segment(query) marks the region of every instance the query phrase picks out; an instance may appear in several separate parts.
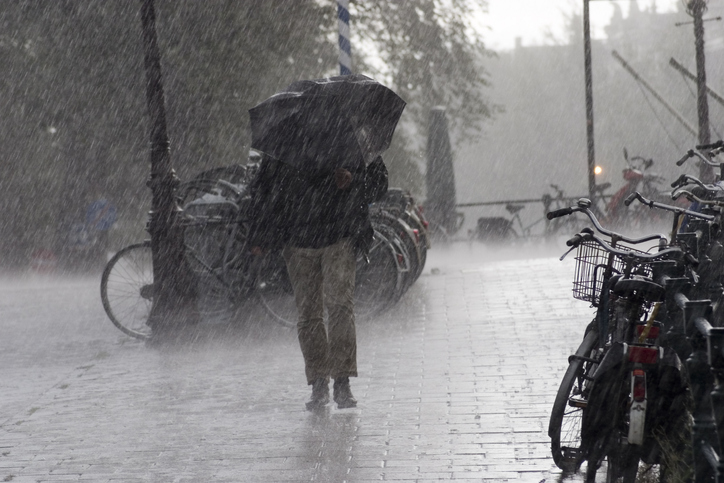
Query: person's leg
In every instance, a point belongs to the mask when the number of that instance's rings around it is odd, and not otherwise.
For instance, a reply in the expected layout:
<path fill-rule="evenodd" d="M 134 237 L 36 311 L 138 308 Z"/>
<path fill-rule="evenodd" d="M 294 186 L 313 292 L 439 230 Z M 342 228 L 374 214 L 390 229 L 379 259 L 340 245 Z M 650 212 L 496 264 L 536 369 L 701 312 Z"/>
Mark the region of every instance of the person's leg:
<path fill-rule="evenodd" d="M 289 275 L 294 291 L 296 304 L 298 312 L 298 337 L 305 364 L 305 372 L 308 384 L 313 386 L 312 402 L 324 404 L 328 401 L 328 387 L 329 375 L 327 334 L 324 325 L 323 287 L 322 264 L 322 250 L 291 247 L 286 247 L 283 252 Z M 326 393 L 326 401 L 323 400 Z"/>
<path fill-rule="evenodd" d="M 357 377 L 356 346 L 356 337 L 354 311 L 354 295 L 356 260 L 351 239 L 345 239 L 324 249 L 324 254 L 322 258 L 322 268 L 324 275 L 324 299 L 329 315 L 328 328 L 329 350 L 329 368 L 331 377 L 335 379 L 334 392 L 335 400 L 340 407 L 354 407 L 356 403 L 349 387 L 349 377 Z"/>

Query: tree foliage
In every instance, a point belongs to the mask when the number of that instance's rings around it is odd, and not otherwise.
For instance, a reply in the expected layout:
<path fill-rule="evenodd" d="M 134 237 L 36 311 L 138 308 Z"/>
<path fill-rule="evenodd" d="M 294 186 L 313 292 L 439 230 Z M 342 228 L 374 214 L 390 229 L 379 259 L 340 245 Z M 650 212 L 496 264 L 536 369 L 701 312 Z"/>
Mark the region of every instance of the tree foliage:
<path fill-rule="evenodd" d="M 139 0 L 3 0 L 0 4 L 0 58 L 5 66 L 0 84 L 0 105 L 5 121 L 0 127 L 0 154 L 5 170 L 0 185 L 0 247 L 9 259 L 23 261 L 35 247 L 58 248 L 72 222 L 83 221 L 85 207 L 99 195 L 111 199 L 119 208 L 121 224 L 140 237 L 150 194 L 147 186 L 149 151 Z M 172 162 L 182 180 L 212 167 L 246 162 L 249 144 L 248 109 L 294 80 L 335 75 L 338 71 L 336 5 L 334 1 L 306 0 L 156 0 L 157 33 L 161 50 Z M 415 189 L 422 184 L 418 164 L 410 155 L 415 145 L 423 147 L 428 108 L 436 104 L 447 104 L 453 124 L 473 126 L 490 113 L 479 89 L 486 84 L 479 57 L 486 53 L 481 40 L 471 33 L 468 17 L 472 3 L 425 0 L 392 1 L 372 0 L 353 3 L 353 32 L 355 69 L 380 77 L 408 101 L 404 136 L 399 136 L 388 157 L 394 182 Z"/>
<path fill-rule="evenodd" d="M 482 122 L 492 114 L 492 108 L 485 96 L 485 89 L 488 85 L 487 73 L 483 67 L 483 60 L 493 54 L 486 49 L 479 32 L 474 29 L 473 20 L 486 3 L 467 0 L 448 2 L 437 0 L 373 0 L 354 3 L 360 26 L 354 33 L 362 40 L 361 45 L 375 47 L 377 56 L 363 55 L 358 61 L 364 69 L 390 79 L 396 91 L 408 101 L 407 117 L 418 126 L 417 134 L 423 136 L 428 121 L 430 108 L 439 105 L 446 106 L 454 129 L 468 135 L 479 131 Z"/>

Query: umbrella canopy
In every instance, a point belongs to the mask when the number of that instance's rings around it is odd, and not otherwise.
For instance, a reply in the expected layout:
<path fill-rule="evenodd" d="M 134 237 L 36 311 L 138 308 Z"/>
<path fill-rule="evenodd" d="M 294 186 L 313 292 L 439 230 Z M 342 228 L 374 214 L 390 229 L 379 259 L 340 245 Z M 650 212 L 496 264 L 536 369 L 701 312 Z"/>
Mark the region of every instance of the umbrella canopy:
<path fill-rule="evenodd" d="M 361 75 L 348 75 L 322 79 L 297 81 L 249 110 L 252 133 L 252 148 L 262 152 L 300 169 L 315 172 L 327 172 L 339 167 L 353 167 L 354 163 L 371 162 L 389 147 L 395 129 L 406 103 L 390 89 L 368 77 Z"/>

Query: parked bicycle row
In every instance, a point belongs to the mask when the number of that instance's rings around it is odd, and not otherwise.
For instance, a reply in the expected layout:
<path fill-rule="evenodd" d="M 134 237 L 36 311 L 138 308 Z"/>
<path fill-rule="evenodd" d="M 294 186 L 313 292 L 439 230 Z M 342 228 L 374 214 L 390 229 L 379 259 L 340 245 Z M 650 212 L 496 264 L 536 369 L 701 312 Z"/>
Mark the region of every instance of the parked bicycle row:
<path fill-rule="evenodd" d="M 295 326 L 297 318 L 293 292 L 284 261 L 279 251 L 273 251 L 261 257 L 252 255 L 246 239 L 248 231 L 247 207 L 249 202 L 247 188 L 258 169 L 258 163 L 219 168 L 201 173 L 194 179 L 181 185 L 177 192 L 179 206 L 184 210 L 181 219 L 187 269 L 193 276 L 197 309 L 202 320 L 229 321 L 253 306 L 263 308 L 267 316 L 286 326 Z M 390 188 L 384 198 L 370 207 L 371 219 L 374 230 L 374 240 L 368 254 L 358 256 L 356 272 L 355 311 L 358 319 L 366 319 L 380 313 L 395 304 L 422 273 L 430 245 L 425 217 L 408 192 L 398 188 Z M 139 338 L 149 338 L 151 329 L 146 325 L 153 301 L 153 275 L 150 242 L 142 242 L 122 249 L 109 261 L 102 276 L 101 293 L 104 307 L 111 321 L 126 334 Z"/>
<path fill-rule="evenodd" d="M 706 166 L 720 169 L 715 182 L 707 182 L 686 174 L 672 182 L 671 203 L 661 203 L 634 191 L 623 200 L 626 207 L 638 202 L 656 215 L 669 214 L 671 231 L 670 235 L 655 234 L 634 238 L 610 230 L 601 225 L 589 199 L 580 199 L 575 206 L 549 212 L 549 220 L 583 212 L 593 224 L 573 236 L 566 244 L 577 252 L 572 296 L 590 303 L 596 308 L 595 318 L 585 327 L 584 337 L 577 351 L 568 358 L 569 364 L 556 397 L 549 422 L 553 459 L 564 472 L 577 472 L 586 461 L 586 482 L 594 482 L 598 472 L 606 472 L 606 481 L 634 482 L 643 471 L 664 481 L 722 481 L 724 470 L 717 453 L 724 447 L 724 335 L 723 281 L 724 237 L 721 230 L 724 185 L 721 181 L 724 164 L 710 160 L 724 150 L 723 142 L 691 149 L 677 164 L 694 157 Z M 673 202 L 685 199 L 692 203 L 687 208 Z"/>
<path fill-rule="evenodd" d="M 517 240 L 549 238 L 567 234 L 576 229 L 576 220 L 567 218 L 546 219 L 545 213 L 568 206 L 578 198 L 565 193 L 564 189 L 556 184 L 550 184 L 551 191 L 543 195 L 540 199 L 514 200 L 487 204 L 503 207 L 509 216 L 483 216 L 478 218 L 475 227 L 468 232 L 468 240 L 486 243 L 506 243 Z M 628 196 L 637 191 L 647 198 L 662 202 L 666 201 L 668 196 L 664 185 L 665 178 L 652 171 L 654 160 L 640 156 L 630 156 L 625 147 L 622 154 L 626 165 L 622 171 L 623 184 L 612 194 L 607 193 L 612 186 L 610 182 L 596 184 L 592 194 L 587 197 L 591 202 L 591 210 L 605 225 L 619 229 L 639 231 L 648 227 L 661 225 L 665 217 L 661 214 L 653 213 L 643 207 L 627 208 L 624 202 Z M 542 213 L 532 214 L 528 204 L 542 204 Z"/>

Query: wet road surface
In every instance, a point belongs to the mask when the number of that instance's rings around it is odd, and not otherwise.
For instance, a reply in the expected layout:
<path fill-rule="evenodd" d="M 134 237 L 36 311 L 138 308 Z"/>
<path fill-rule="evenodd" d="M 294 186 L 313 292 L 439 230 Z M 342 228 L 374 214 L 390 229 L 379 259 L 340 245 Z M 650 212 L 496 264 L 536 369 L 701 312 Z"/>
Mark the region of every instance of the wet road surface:
<path fill-rule="evenodd" d="M 340 411 L 332 405 L 314 414 L 303 408 L 309 394 L 295 332 L 261 319 L 228 325 L 202 325 L 181 343 L 150 346 L 125 336 L 108 321 L 100 304 L 99 277 L 64 279 L 25 277 L 0 280 L 0 366 L 0 480 L 22 482 L 66 481 L 119 482 L 365 482 L 378 481 L 423 482 L 454 480 L 504 482 L 579 481 L 581 477 L 563 478 L 551 459 L 547 431 L 548 415 L 569 354 L 577 347 L 593 309 L 571 298 L 572 260 L 557 261 L 562 248 L 524 256 L 461 244 L 449 250 L 431 249 L 424 273 L 399 304 L 377 320 L 358 323 L 358 362 L 360 376 L 351 382 L 359 407 Z"/>

